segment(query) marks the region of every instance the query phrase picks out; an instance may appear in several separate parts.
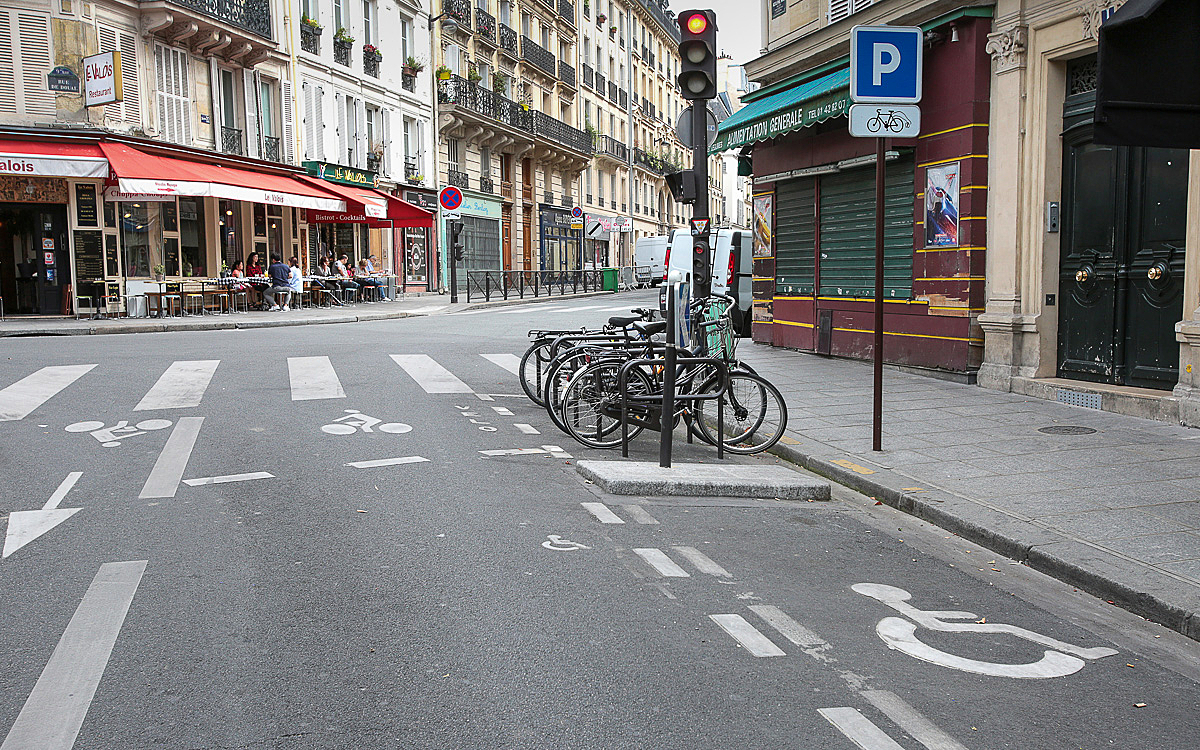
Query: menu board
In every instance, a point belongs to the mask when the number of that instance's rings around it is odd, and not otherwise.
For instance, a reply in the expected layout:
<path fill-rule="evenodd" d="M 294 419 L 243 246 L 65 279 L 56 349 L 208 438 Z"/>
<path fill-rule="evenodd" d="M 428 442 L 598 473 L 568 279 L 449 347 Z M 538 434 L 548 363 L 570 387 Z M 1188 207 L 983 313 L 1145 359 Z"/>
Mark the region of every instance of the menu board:
<path fill-rule="evenodd" d="M 335 258 L 339 255 L 343 253 L 353 256 L 354 250 L 354 228 L 353 224 L 347 223 L 337 223 L 335 226 L 335 245 L 333 252 Z"/>
<path fill-rule="evenodd" d="M 119 275 L 118 257 L 117 236 L 114 234 L 109 234 L 105 236 L 105 248 L 107 272 L 107 276 L 114 277 Z"/>
<path fill-rule="evenodd" d="M 81 226 L 92 227 L 98 226 L 98 206 L 97 185 L 90 183 L 77 183 L 75 186 L 76 194 L 77 225 Z"/>
<path fill-rule="evenodd" d="M 81 230 L 74 230 L 74 251 L 76 262 L 76 277 L 80 280 L 86 280 L 99 279 L 104 277 L 103 235 L 101 231 Z"/>

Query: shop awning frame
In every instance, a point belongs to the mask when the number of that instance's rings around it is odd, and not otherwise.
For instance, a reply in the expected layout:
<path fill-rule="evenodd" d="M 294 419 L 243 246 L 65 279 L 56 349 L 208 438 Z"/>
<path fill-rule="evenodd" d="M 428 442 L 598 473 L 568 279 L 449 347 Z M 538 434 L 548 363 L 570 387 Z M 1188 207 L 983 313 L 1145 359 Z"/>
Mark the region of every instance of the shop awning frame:
<path fill-rule="evenodd" d="M 102 178 L 108 175 L 108 160 L 97 144 L 48 141 L 14 140 L 1 139 L 0 144 L 0 175 L 78 178 Z"/>
<path fill-rule="evenodd" d="M 849 69 L 846 67 L 755 101 L 720 123 L 716 137 L 708 152 L 715 153 L 770 139 L 847 113 L 849 105 Z"/>

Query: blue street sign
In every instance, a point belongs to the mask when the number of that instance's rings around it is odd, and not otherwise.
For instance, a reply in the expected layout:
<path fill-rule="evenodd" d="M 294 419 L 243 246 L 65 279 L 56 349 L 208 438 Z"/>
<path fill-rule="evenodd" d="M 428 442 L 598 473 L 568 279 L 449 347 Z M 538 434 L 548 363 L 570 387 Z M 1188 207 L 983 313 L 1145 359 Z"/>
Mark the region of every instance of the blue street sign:
<path fill-rule="evenodd" d="M 922 96 L 923 47 L 923 31 L 916 27 L 880 26 L 854 26 L 851 31 L 850 97 L 852 101 L 863 103 L 900 103 L 917 104 Z"/>

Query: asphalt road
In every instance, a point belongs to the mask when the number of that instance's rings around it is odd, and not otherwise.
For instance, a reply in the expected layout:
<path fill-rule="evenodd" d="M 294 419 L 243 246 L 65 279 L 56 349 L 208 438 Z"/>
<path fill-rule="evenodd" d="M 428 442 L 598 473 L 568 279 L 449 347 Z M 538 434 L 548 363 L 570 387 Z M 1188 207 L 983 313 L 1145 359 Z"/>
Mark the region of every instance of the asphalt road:
<path fill-rule="evenodd" d="M 257 330 L 5 340 L 0 363 L 0 512 L 9 513 L 6 541 L 30 539 L 0 560 L 0 748 L 821 748 L 840 749 L 1161 748 L 1193 745 L 1200 734 L 1200 645 L 863 497 L 838 489 L 833 502 L 609 497 L 577 477 L 574 459 L 620 457 L 577 445 L 521 395 L 515 376 L 502 367 L 523 351 L 527 328 L 595 325 L 619 306 L 654 304 L 652 292 L 371 323 Z M 635 456 L 653 461 L 657 437 L 648 432 L 637 440 Z M 705 447 L 681 445 L 679 460 L 716 460 Z M 532 448 L 543 453 L 487 456 L 480 452 Z"/>

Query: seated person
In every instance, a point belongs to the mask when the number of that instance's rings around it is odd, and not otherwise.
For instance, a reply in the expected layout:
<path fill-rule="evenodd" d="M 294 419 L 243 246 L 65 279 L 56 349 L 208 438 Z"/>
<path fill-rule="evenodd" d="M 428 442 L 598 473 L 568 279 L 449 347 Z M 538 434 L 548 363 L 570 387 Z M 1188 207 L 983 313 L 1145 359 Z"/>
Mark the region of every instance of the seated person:
<path fill-rule="evenodd" d="M 368 260 L 366 258 L 359 260 L 358 267 L 358 272 L 354 277 L 363 287 L 373 287 L 380 288 L 380 299 L 383 301 L 390 301 L 382 287 L 385 286 L 383 281 L 371 275 L 372 271 Z"/>
<path fill-rule="evenodd" d="M 270 304 L 269 311 L 280 311 L 287 310 L 291 295 L 290 279 L 291 275 L 291 269 L 283 263 L 278 255 L 271 255 L 272 263 L 268 270 L 272 284 L 263 292 L 265 300 Z M 281 303 L 276 299 L 282 295 Z"/>
<path fill-rule="evenodd" d="M 360 285 L 353 280 L 352 275 L 347 266 L 348 260 L 348 254 L 342 253 L 335 263 L 335 274 L 344 291 L 345 290 L 352 289 L 357 290 Z"/>

